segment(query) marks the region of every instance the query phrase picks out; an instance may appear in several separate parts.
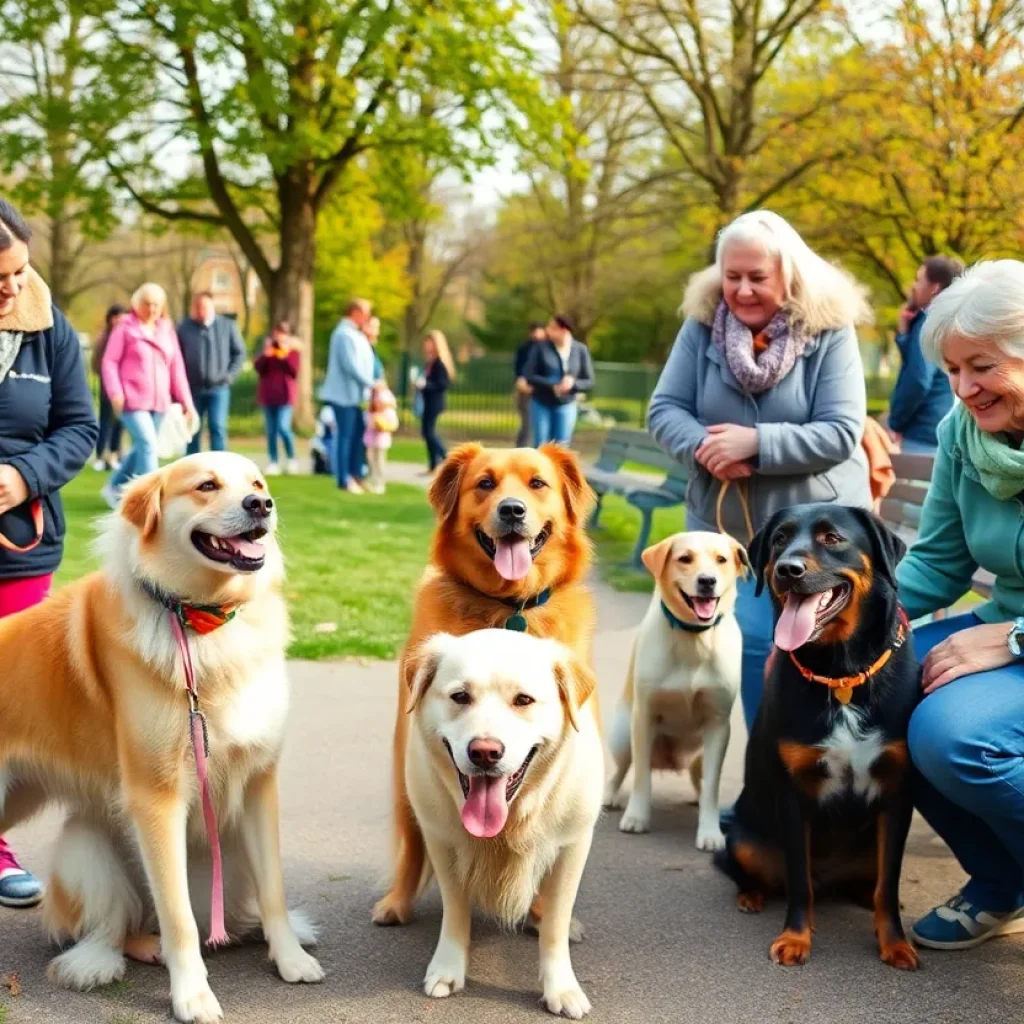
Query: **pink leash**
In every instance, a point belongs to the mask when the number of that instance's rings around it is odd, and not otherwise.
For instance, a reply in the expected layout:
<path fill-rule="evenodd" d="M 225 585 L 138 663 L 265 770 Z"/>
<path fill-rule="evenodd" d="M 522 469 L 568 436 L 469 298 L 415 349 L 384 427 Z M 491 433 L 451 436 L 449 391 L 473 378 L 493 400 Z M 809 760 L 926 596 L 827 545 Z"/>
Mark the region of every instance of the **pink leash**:
<path fill-rule="evenodd" d="M 199 706 L 199 700 L 188 641 L 178 615 L 171 611 L 169 615 L 173 632 L 181 655 L 189 701 L 189 723 L 207 835 L 212 855 L 211 922 L 207 946 L 226 945 L 229 941 L 224 922 L 224 895 L 222 858 L 216 814 L 210 793 L 207 765 L 209 745 L 206 719 Z"/>

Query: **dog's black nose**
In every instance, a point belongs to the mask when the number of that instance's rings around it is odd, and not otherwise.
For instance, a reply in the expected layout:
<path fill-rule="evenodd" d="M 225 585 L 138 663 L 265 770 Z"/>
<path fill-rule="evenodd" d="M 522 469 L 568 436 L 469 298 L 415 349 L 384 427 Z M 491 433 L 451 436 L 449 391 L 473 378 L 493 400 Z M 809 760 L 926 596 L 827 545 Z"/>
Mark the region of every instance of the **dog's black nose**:
<path fill-rule="evenodd" d="M 503 744 L 498 740 L 483 738 L 479 738 L 471 741 L 468 746 L 468 755 L 473 764 L 481 768 L 489 768 L 495 766 L 504 756 L 505 749 Z"/>
<path fill-rule="evenodd" d="M 779 578 L 793 580 L 800 579 L 806 573 L 806 566 L 803 560 L 796 558 L 787 558 L 777 562 L 775 568 L 775 572 Z"/>
<path fill-rule="evenodd" d="M 273 499 L 268 495 L 263 496 L 256 494 L 251 494 L 242 499 L 242 505 L 243 509 L 252 515 L 262 518 L 268 518 L 274 505 Z"/>
<path fill-rule="evenodd" d="M 717 584 L 717 578 L 711 575 L 699 574 L 696 581 L 698 590 L 702 592 L 713 592 Z"/>
<path fill-rule="evenodd" d="M 518 498 L 505 498 L 500 501 L 498 507 L 498 515 L 503 522 L 513 524 L 522 522 L 525 518 L 527 510 L 526 504 Z"/>

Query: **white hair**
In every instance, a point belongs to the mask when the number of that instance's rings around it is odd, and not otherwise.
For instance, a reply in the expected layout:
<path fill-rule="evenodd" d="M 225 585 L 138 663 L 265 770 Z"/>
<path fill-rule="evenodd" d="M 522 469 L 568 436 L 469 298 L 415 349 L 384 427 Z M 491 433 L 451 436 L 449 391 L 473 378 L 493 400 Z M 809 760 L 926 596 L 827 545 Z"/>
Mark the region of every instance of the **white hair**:
<path fill-rule="evenodd" d="M 130 303 L 132 310 L 137 312 L 139 307 L 143 301 L 152 301 L 159 304 L 161 316 L 165 315 L 167 310 L 167 299 L 166 292 L 159 284 L 148 282 L 141 285 L 131 296 Z"/>
<path fill-rule="evenodd" d="M 1024 262 L 1009 259 L 977 263 L 929 303 L 921 338 L 922 349 L 927 359 L 940 366 L 944 364 L 943 347 L 954 336 L 992 343 L 1009 356 L 1024 359 Z"/>

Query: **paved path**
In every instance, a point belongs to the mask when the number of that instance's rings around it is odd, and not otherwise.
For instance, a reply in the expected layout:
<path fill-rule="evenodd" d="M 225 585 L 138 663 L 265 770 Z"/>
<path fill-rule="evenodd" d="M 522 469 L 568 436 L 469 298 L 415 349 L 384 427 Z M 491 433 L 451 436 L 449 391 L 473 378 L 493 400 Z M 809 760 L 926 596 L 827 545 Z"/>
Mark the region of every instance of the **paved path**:
<path fill-rule="evenodd" d="M 595 1007 L 591 1020 L 620 1023 L 819 1022 L 834 1024 L 890 1024 L 1019 1019 L 1024 943 L 1008 937 L 967 954 L 925 954 L 923 971 L 909 976 L 882 966 L 874 954 L 869 912 L 835 903 L 821 907 L 813 959 L 804 969 L 777 968 L 768 961 L 767 947 L 782 922 L 778 904 L 757 918 L 733 910 L 733 889 L 694 848 L 695 811 L 684 783 L 659 778 L 654 832 L 630 837 L 617 831 L 617 813 L 602 818 L 577 909 L 588 936 L 574 951 L 576 970 Z M 441 908 L 436 890 L 429 891 L 412 926 L 384 931 L 371 925 L 368 914 L 388 868 L 389 743 L 395 688 L 394 664 L 294 663 L 294 708 L 283 772 L 283 845 L 291 899 L 312 911 L 323 929 L 319 955 L 329 975 L 321 987 L 290 988 L 278 980 L 260 947 L 226 950 L 210 957 L 210 976 L 230 1021 L 321 1023 L 325 1022 L 513 1024 L 547 1019 L 537 1003 L 535 939 L 477 923 L 467 992 L 447 1001 L 430 1001 L 418 987 L 437 938 Z M 18 999 L 0 992 L 9 1010 L 3 1024 L 26 1022 L 136 1024 L 167 1021 L 167 980 L 163 970 L 131 964 L 126 982 L 105 993 L 82 995 L 56 990 L 44 976 L 51 951 L 41 933 L 37 912 L 0 911 L 0 975 L 16 970 L 23 990 Z M 642 613 L 645 599 L 600 589 L 600 632 L 596 649 L 605 714 L 611 710 L 625 670 L 632 628 Z M 904 899 L 908 919 L 948 895 L 961 879 L 957 867 L 920 821 L 915 826 L 904 874 Z M 57 819 L 49 814 L 13 836 L 28 863 L 44 869 Z M 738 716 L 723 787 L 728 800 L 736 795 L 741 775 L 742 729 Z"/>

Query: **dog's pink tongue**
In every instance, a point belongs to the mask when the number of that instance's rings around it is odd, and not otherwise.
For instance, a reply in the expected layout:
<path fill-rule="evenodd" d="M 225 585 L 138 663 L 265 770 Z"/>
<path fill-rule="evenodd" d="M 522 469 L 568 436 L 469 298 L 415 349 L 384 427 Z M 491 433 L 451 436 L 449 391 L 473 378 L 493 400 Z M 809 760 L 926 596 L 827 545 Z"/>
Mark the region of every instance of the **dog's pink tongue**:
<path fill-rule="evenodd" d="M 260 544 L 241 536 L 235 536 L 237 537 L 225 538 L 225 542 L 229 544 L 236 553 L 246 558 L 259 558 L 265 554 L 265 548 Z"/>
<path fill-rule="evenodd" d="M 529 543 L 526 539 L 497 539 L 494 561 L 495 568 L 504 579 L 511 581 L 517 581 L 522 579 L 529 573 L 532 562 Z"/>
<path fill-rule="evenodd" d="M 805 597 L 790 593 L 775 629 L 774 638 L 776 646 L 785 651 L 793 651 L 805 644 L 813 634 L 816 624 L 816 614 L 822 595 L 818 594 Z"/>
<path fill-rule="evenodd" d="M 508 805 L 506 799 L 506 779 L 502 776 L 485 776 L 475 775 L 470 777 L 470 789 L 461 812 L 461 819 L 466 830 L 472 835 L 478 838 L 491 838 L 499 834 L 505 825 L 508 815 Z"/>
<path fill-rule="evenodd" d="M 693 606 L 699 618 L 706 621 L 712 618 L 717 607 L 718 599 L 710 599 L 692 598 Z"/>

